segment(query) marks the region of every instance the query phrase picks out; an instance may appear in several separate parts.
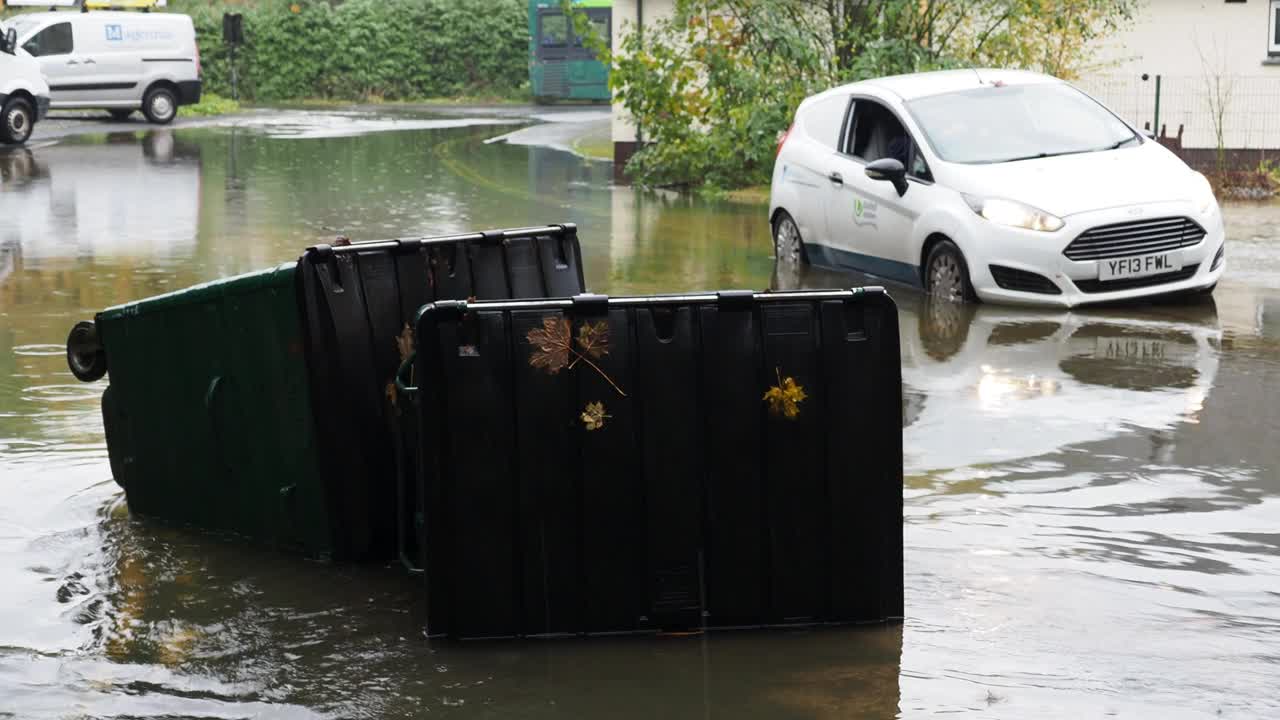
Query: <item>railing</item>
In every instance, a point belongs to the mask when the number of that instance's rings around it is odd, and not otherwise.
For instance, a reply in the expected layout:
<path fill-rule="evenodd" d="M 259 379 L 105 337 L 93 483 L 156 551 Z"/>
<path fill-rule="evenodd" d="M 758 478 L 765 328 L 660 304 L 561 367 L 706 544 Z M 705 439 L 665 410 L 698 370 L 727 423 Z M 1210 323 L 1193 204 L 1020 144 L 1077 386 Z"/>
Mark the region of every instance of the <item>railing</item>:
<path fill-rule="evenodd" d="M 1177 147 L 1192 149 L 1210 149 L 1218 147 L 1216 107 L 1221 96 L 1222 147 L 1232 149 L 1280 150 L 1280 76 L 1168 76 L 1156 75 L 1134 76 L 1109 75 L 1091 77 L 1077 83 L 1078 87 L 1104 103 L 1127 120 L 1171 139 L 1181 139 Z"/>

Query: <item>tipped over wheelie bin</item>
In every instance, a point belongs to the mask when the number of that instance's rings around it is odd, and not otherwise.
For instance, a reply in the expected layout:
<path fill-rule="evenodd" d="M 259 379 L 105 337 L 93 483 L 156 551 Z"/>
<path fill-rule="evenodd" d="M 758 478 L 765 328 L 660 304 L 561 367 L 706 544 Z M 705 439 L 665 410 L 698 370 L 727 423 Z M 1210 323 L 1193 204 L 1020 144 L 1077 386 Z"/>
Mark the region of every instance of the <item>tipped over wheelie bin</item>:
<path fill-rule="evenodd" d="M 412 494 L 416 557 L 426 579 L 428 634 L 462 638 L 591 634 L 887 621 L 903 616 L 901 376 L 896 308 L 883 289 L 610 298 L 586 295 L 571 299 L 498 302 L 441 301 L 425 307 L 417 318 L 415 355 L 397 373 L 402 393 L 416 404 L 420 429 L 418 489 Z"/>
<path fill-rule="evenodd" d="M 442 299 L 571 296 L 584 289 L 576 227 L 559 225 L 423 239 L 409 239 L 309 247 L 297 262 L 107 309 L 72 329 L 67 348 L 69 366 L 79 379 L 93 381 L 110 372 L 102 406 L 112 473 L 126 493 L 130 511 L 172 523 L 237 534 L 259 542 L 331 559 L 391 559 L 396 545 L 395 495 L 397 462 L 387 395 L 409 327 L 421 305 Z"/>

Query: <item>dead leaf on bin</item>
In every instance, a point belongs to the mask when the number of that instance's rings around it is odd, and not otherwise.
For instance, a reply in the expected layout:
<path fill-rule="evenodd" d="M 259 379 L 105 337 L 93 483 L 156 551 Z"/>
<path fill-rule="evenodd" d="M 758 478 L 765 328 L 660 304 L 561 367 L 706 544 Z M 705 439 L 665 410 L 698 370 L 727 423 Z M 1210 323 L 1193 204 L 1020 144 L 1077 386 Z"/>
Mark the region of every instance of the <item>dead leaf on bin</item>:
<path fill-rule="evenodd" d="M 544 317 L 542 327 L 530 330 L 526 336 L 527 340 L 534 348 L 528 362 L 533 368 L 542 368 L 551 374 L 556 374 L 561 370 L 568 366 L 571 350 L 571 332 L 570 323 L 567 318 L 549 315 Z"/>
<path fill-rule="evenodd" d="M 612 416 L 605 413 L 605 409 L 602 402 L 597 401 L 587 403 L 584 410 L 581 414 L 581 418 L 587 431 L 593 431 L 603 427 L 605 419 Z"/>
<path fill-rule="evenodd" d="M 778 384 L 769 388 L 762 398 L 768 403 L 770 412 L 774 415 L 783 417 L 789 420 L 797 418 L 800 413 L 799 403 L 808 398 L 803 388 L 792 376 L 781 377 L 780 369 L 775 368 Z"/>
<path fill-rule="evenodd" d="M 581 352 L 594 358 L 598 359 L 609 352 L 609 346 L 608 327 L 605 321 L 601 320 L 594 323 L 583 323 L 579 328 L 577 336 L 577 342 Z"/>

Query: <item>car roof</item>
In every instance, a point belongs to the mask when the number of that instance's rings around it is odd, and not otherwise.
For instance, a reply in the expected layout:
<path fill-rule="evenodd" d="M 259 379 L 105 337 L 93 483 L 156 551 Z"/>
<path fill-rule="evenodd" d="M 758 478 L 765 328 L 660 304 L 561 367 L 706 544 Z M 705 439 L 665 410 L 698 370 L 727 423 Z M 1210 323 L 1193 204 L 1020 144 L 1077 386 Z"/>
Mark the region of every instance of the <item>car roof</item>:
<path fill-rule="evenodd" d="M 96 10 L 87 12 L 64 10 L 29 13 L 23 13 L 12 16 L 7 20 L 26 19 L 41 21 L 50 19 L 69 20 L 89 17 L 109 19 L 148 19 L 178 17 L 187 17 L 178 13 L 146 13 L 134 11 L 122 11 Z"/>
<path fill-rule="evenodd" d="M 995 83 L 1007 85 L 1050 84 L 1064 82 L 1049 75 L 1027 71 L 989 68 L 936 71 L 892 76 L 870 79 L 838 87 L 828 92 L 848 93 L 874 89 L 893 94 L 905 101 L 927 96 L 976 88 Z"/>

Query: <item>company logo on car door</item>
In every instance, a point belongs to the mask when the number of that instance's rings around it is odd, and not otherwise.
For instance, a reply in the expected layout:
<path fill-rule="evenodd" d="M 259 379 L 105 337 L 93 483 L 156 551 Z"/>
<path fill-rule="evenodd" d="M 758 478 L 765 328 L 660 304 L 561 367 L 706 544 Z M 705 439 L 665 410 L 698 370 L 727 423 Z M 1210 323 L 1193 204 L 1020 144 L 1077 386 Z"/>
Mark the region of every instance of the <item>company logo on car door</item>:
<path fill-rule="evenodd" d="M 854 224 L 858 226 L 866 225 L 875 227 L 877 219 L 878 203 L 866 200 L 860 197 L 854 197 Z"/>
<path fill-rule="evenodd" d="M 105 29 L 106 40 L 109 42 L 119 42 L 123 41 L 123 30 L 121 25 L 117 24 L 106 24 Z"/>

